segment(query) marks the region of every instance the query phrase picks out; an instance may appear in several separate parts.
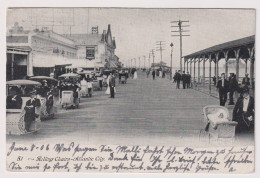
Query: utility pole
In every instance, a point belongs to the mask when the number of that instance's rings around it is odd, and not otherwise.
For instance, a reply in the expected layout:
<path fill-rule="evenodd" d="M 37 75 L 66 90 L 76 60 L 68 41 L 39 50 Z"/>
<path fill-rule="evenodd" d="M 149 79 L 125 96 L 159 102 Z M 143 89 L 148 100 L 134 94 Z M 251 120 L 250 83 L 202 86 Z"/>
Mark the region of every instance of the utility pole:
<path fill-rule="evenodd" d="M 139 59 L 139 69 L 141 69 L 140 64 L 140 56 Z"/>
<path fill-rule="evenodd" d="M 188 23 L 189 21 L 180 20 L 178 21 L 173 21 L 170 23 L 178 23 L 170 27 L 178 27 L 178 30 L 170 31 L 175 33 L 177 32 L 180 34 L 176 35 L 171 35 L 174 37 L 180 37 L 180 68 L 181 74 L 183 70 L 182 69 L 182 37 L 185 36 L 189 36 L 191 35 L 183 34 L 183 32 L 189 32 L 189 30 L 183 30 L 184 27 L 188 27 L 191 25 L 182 25 L 182 23 Z"/>
<path fill-rule="evenodd" d="M 155 58 L 154 53 L 154 49 L 152 49 L 151 52 L 152 52 L 153 62 L 153 70 L 154 68 L 154 56 Z"/>
<path fill-rule="evenodd" d="M 150 70 L 150 52 L 149 55 L 149 63 L 148 67 Z"/>
<path fill-rule="evenodd" d="M 145 68 L 145 64 L 146 56 L 142 56 L 144 57 L 144 70 Z"/>
<path fill-rule="evenodd" d="M 136 62 L 136 58 L 134 58 L 135 60 L 135 68 L 137 68 Z"/>
<path fill-rule="evenodd" d="M 170 75 L 170 80 L 172 80 L 172 60 L 173 46 L 174 46 L 173 43 L 170 44 L 171 48 L 171 62 Z"/>
<path fill-rule="evenodd" d="M 158 44 L 159 48 L 158 47 L 156 51 L 160 51 L 161 63 L 161 69 L 162 67 L 162 51 L 166 49 L 163 49 L 163 45 L 166 45 L 162 43 L 166 41 L 157 41 L 156 44 L 157 46 Z"/>

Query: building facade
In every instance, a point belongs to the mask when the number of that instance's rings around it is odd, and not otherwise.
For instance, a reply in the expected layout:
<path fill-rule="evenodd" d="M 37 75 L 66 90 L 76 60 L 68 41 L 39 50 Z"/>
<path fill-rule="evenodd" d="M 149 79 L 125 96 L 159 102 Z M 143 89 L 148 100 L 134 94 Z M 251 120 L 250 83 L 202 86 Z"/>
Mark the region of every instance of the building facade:
<path fill-rule="evenodd" d="M 77 49 L 73 41 L 51 31 L 40 31 L 37 29 L 33 31 L 25 31 L 16 23 L 10 31 L 7 34 L 6 40 L 7 44 L 7 80 L 20 79 L 25 77 L 23 76 L 44 75 L 49 75 L 54 69 L 55 65 L 65 65 L 66 63 L 70 64 L 73 59 L 76 59 Z"/>
<path fill-rule="evenodd" d="M 112 37 L 111 28 L 110 24 L 109 23 L 107 30 L 103 30 L 103 34 L 99 34 L 98 29 L 98 27 L 92 27 L 92 33 L 90 34 L 69 34 L 71 35 L 65 34 L 64 36 L 75 41 L 75 45 L 77 48 L 77 57 L 80 59 L 87 59 L 86 64 L 87 64 L 86 68 L 90 70 L 101 70 L 107 66 L 112 66 L 113 61 L 119 60 L 119 59 L 115 54 L 116 45 L 115 41 L 115 37 Z"/>
<path fill-rule="evenodd" d="M 98 34 L 98 27 L 92 27 L 92 34 L 83 34 L 61 35 L 49 30 L 41 30 L 26 31 L 16 22 L 13 27 L 8 32 L 6 37 L 7 47 L 6 79 L 11 80 L 24 78 L 26 76 L 32 76 L 43 75 L 48 76 L 56 70 L 59 74 L 69 65 L 75 68 L 79 67 L 94 70 L 101 70 L 109 63 L 115 61 L 119 61 L 119 58 L 115 54 L 116 45 L 115 44 L 115 39 L 112 37 L 110 25 L 108 25 L 108 30 L 104 30 L 102 34 Z"/>

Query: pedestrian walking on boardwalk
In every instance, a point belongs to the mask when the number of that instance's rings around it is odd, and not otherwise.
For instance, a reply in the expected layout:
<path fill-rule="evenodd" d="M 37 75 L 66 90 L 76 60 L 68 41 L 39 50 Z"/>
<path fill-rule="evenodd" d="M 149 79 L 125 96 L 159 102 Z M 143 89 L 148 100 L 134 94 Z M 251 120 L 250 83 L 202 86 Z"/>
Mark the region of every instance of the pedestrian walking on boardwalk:
<path fill-rule="evenodd" d="M 214 77 L 213 75 L 213 82 L 215 87 L 216 85 L 216 80 L 217 80 L 215 75 Z"/>
<path fill-rule="evenodd" d="M 154 69 L 152 73 L 153 79 L 154 81 L 155 79 L 155 71 Z"/>
<path fill-rule="evenodd" d="M 107 78 L 106 83 L 107 81 L 107 88 L 105 94 L 110 95 L 110 83 L 109 85 L 110 81 L 111 73 L 110 74 Z"/>
<path fill-rule="evenodd" d="M 148 79 L 149 77 L 150 72 L 149 68 L 146 72 L 147 76 Z"/>
<path fill-rule="evenodd" d="M 234 74 L 235 73 L 230 73 L 229 82 L 229 105 L 233 105 L 235 104 L 233 98 L 234 92 L 237 91 L 238 85 L 238 83 Z"/>
<path fill-rule="evenodd" d="M 162 71 L 162 78 L 165 78 L 165 71 Z"/>
<path fill-rule="evenodd" d="M 242 81 L 242 85 L 246 86 L 250 86 L 250 78 L 249 78 L 247 73 L 246 72 L 245 76 Z"/>
<path fill-rule="evenodd" d="M 219 80 L 217 84 L 217 88 L 219 92 L 220 107 L 221 106 L 225 106 L 225 104 L 227 100 L 227 95 L 229 88 L 229 86 L 228 82 L 225 77 L 225 73 L 222 73 L 221 75 L 221 79 Z"/>
<path fill-rule="evenodd" d="M 132 68 L 131 72 L 132 80 L 134 78 L 135 68 Z"/>
<path fill-rule="evenodd" d="M 115 97 L 115 89 L 114 91 L 115 87 L 115 78 L 114 74 L 110 73 L 109 85 L 110 87 L 110 97 L 113 98 Z"/>
<path fill-rule="evenodd" d="M 174 75 L 173 78 L 173 83 L 176 83 L 176 76 L 177 70 L 176 70 Z"/>
<path fill-rule="evenodd" d="M 187 77 L 187 88 L 191 88 L 191 76 L 188 71 L 186 75 Z"/>
<path fill-rule="evenodd" d="M 187 81 L 187 74 L 186 76 L 185 71 L 183 71 L 182 77 L 183 89 L 186 89 Z"/>
<path fill-rule="evenodd" d="M 137 79 L 138 78 L 137 74 L 137 70 L 135 70 L 134 74 L 134 78 L 132 79 Z"/>
<path fill-rule="evenodd" d="M 179 71 L 175 73 L 174 77 L 177 83 L 176 88 L 179 89 L 180 89 L 180 85 L 181 77 L 182 77 L 180 73 L 180 69 Z"/>

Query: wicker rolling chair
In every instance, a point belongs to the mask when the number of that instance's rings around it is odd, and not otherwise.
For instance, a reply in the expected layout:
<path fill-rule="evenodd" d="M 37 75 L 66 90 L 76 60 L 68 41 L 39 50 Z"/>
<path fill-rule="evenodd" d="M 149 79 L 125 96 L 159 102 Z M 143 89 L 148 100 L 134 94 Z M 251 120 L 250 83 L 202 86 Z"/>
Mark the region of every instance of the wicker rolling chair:
<path fill-rule="evenodd" d="M 217 140 L 221 138 L 229 138 L 233 140 L 235 136 L 235 129 L 237 125 L 237 122 L 232 121 L 232 119 L 229 115 L 229 113 L 228 109 L 222 106 L 212 105 L 208 105 L 203 108 L 203 113 L 204 117 L 202 120 L 202 124 L 200 124 L 204 127 L 202 129 L 201 127 L 199 139 L 200 138 L 202 133 L 207 134 L 210 143 L 210 139 L 213 138 L 217 139 Z M 209 118 L 208 119 L 209 114 L 213 114 L 218 112 L 223 112 L 226 116 L 227 121 L 224 121 L 220 123 L 218 123 L 214 126 L 211 122 Z"/>

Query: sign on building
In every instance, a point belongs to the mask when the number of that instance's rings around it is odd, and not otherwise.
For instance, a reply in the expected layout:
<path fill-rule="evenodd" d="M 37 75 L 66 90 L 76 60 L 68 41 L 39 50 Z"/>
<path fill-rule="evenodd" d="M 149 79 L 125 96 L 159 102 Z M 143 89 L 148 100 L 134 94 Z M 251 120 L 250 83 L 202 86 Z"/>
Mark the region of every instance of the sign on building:
<path fill-rule="evenodd" d="M 95 59 L 95 48 L 93 47 L 87 47 L 86 50 L 86 58 L 90 60 Z"/>

